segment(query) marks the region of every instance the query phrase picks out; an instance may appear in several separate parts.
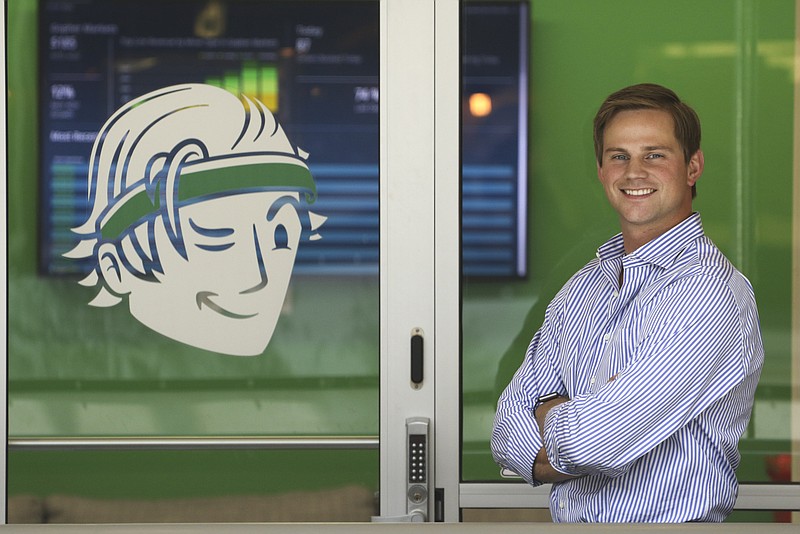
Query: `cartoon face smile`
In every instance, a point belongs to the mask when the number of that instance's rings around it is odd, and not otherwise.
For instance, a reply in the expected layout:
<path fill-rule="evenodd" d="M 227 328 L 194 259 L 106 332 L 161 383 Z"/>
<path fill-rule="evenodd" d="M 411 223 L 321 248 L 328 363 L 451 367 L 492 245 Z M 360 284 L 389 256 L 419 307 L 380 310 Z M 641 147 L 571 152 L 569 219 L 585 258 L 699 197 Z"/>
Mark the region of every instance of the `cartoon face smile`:
<path fill-rule="evenodd" d="M 106 123 L 94 143 L 88 183 L 93 208 L 84 225 L 72 230 L 83 239 L 66 257 L 95 256 L 98 266 L 81 284 L 101 286 L 91 306 L 112 306 L 127 299 L 131 314 L 147 327 L 177 341 L 206 350 L 233 355 L 259 355 L 266 349 L 280 316 L 301 238 L 318 239 L 311 233 L 326 219 L 306 210 L 304 204 L 316 200 L 316 183 L 305 162 L 308 155 L 291 144 L 272 114 L 262 103 L 204 84 L 186 84 L 155 91 L 123 106 Z"/>
<path fill-rule="evenodd" d="M 181 208 L 181 222 L 189 222 L 189 229 L 183 232 L 187 258 L 171 258 L 169 268 L 165 263 L 165 276 L 171 267 L 177 271 L 189 262 L 194 266 L 185 276 L 197 281 L 198 289 L 194 299 L 198 309 L 239 320 L 251 318 L 263 313 L 264 302 L 283 280 L 287 281 L 293 265 L 301 231 L 300 219 L 297 213 L 297 193 L 261 192 L 230 196 L 191 205 Z M 238 216 L 234 221 L 228 220 L 232 212 Z M 238 278 L 232 279 L 230 273 L 239 273 Z"/>
<path fill-rule="evenodd" d="M 123 282 L 117 291 L 123 290 L 128 294 L 131 313 L 141 322 L 156 331 L 186 344 L 218 352 L 241 355 L 261 354 L 269 341 L 277 322 L 290 279 L 302 228 L 297 209 L 297 193 L 279 192 L 260 192 L 234 195 L 187 205 L 179 209 L 180 225 L 183 232 L 185 257 L 170 244 L 162 225 L 156 225 L 153 237 L 158 249 L 163 272 L 156 274 L 156 282 L 123 275 Z"/>

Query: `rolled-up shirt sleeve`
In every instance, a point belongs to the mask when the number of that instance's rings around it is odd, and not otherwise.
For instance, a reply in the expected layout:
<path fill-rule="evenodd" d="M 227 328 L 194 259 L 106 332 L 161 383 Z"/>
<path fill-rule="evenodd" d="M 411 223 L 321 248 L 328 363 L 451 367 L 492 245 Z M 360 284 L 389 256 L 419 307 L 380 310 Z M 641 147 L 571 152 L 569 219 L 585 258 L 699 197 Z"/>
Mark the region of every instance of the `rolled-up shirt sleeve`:
<path fill-rule="evenodd" d="M 553 392 L 565 393 L 564 385 L 554 366 L 554 355 L 558 354 L 558 337 L 552 334 L 557 331 L 559 316 L 558 308 L 560 300 L 558 295 L 548 308 L 543 325 L 535 334 L 529 346 L 522 364 L 499 399 L 491 436 L 491 448 L 495 461 L 500 465 L 518 474 L 531 485 L 538 485 L 542 483 L 533 479 L 533 462 L 543 445 L 542 437 L 533 413 L 536 399 L 541 395 Z"/>
<path fill-rule="evenodd" d="M 528 370 L 529 360 L 526 356 L 525 364 L 517 372 L 509 385 L 500 397 L 492 431 L 491 444 L 492 452 L 496 462 L 502 466 L 518 474 L 530 484 L 537 485 L 532 477 L 533 465 L 536 455 L 543 445 L 538 426 L 533 415 L 534 402 L 537 395 L 533 378 Z"/>

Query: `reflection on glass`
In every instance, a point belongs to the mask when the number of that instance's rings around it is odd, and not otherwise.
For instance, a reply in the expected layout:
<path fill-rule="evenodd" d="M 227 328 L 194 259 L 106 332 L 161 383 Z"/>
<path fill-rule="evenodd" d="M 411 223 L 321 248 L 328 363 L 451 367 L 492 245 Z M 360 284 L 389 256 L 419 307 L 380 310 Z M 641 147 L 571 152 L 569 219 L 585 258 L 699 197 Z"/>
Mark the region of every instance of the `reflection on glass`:
<path fill-rule="evenodd" d="M 462 117 L 462 254 L 463 272 L 467 277 L 488 279 L 523 278 L 527 275 L 526 235 L 527 227 L 527 171 L 528 57 L 527 38 L 528 12 L 526 3 L 481 3 L 468 3 L 463 8 L 464 32 L 462 63 L 463 96 Z"/>
<path fill-rule="evenodd" d="M 226 0 L 108 1 L 80 0 L 22 0 L 9 7 L 9 140 L 9 226 L 9 304 L 15 311 L 9 322 L 9 432 L 12 438 L 272 438 L 303 440 L 346 437 L 374 439 L 378 431 L 379 290 L 378 285 L 378 1 L 337 0 L 321 2 Z M 99 290 L 76 285 L 95 265 L 92 253 L 84 260 L 62 256 L 80 241 L 72 231 L 90 215 L 88 180 L 92 146 L 103 123 L 117 109 L 152 90 L 188 83 L 217 87 L 267 106 L 315 179 L 317 198 L 309 207 L 296 189 L 288 203 L 278 191 L 248 191 L 246 204 L 230 205 L 231 195 L 186 206 L 176 219 L 186 238 L 177 248 L 148 247 L 151 241 L 172 239 L 168 226 L 158 226 L 125 249 L 127 256 L 162 265 L 146 274 L 170 284 L 200 287 L 187 294 L 186 311 L 215 309 L 218 322 L 194 326 L 183 337 L 214 336 L 222 342 L 239 341 L 240 334 L 218 326 L 227 321 L 242 323 L 262 309 L 253 301 L 269 275 L 266 256 L 297 257 L 269 346 L 248 348 L 252 358 L 235 358 L 172 340 L 133 320 L 124 305 L 96 309 L 86 305 Z M 184 519 L 202 520 L 203 510 L 234 511 L 220 502 L 247 494 L 286 514 L 293 507 L 271 494 L 295 491 L 301 500 L 320 492 L 340 509 L 306 510 L 303 520 L 369 520 L 378 481 L 377 450 L 319 451 L 94 451 L 9 452 L 9 496 L 63 494 L 121 505 L 140 498 L 151 511 L 165 499 L 194 498 Z M 217 262 L 232 251 L 224 236 L 248 235 L 250 261 Z M 63 507 L 47 509 L 48 518 L 70 511 L 98 509 L 93 501 L 62 501 Z M 354 486 L 359 517 L 344 518 L 341 495 Z M 174 325 L 172 302 L 163 302 L 151 316 L 167 329 Z M 184 252 L 203 259 L 206 275 L 184 270 Z M 248 227 L 234 227 L 225 217 L 233 212 L 254 219 Z M 306 231 L 319 225 L 311 212 L 326 216 L 323 240 Z M 106 517 L 113 521 L 130 517 L 131 506 Z M 43 503 L 24 499 L 8 512 Z M 222 121 L 208 121 L 198 127 L 223 129 Z M 223 520 L 249 520 L 247 515 L 217 517 Z M 256 277 L 240 289 L 233 280 Z M 259 124 L 254 106 L 247 125 Z M 130 280 L 141 291 L 150 280 Z M 41 128 L 31 127 L 38 108 Z M 126 288 L 118 286 L 119 296 L 127 300 Z M 337 469 L 318 467 L 324 460 Z"/>
<path fill-rule="evenodd" d="M 758 300 L 765 353 L 765 362 L 749 429 L 740 443 L 742 461 L 737 475 L 741 483 L 798 481 L 797 436 L 790 433 L 800 417 L 793 405 L 797 359 L 792 357 L 792 294 L 792 201 L 792 116 L 779 110 L 794 109 L 794 80 L 787 66 L 794 62 L 794 2 L 786 0 L 765 9 L 753 1 L 744 10 L 722 9 L 714 2 L 680 2 L 699 16 L 691 25 L 677 17 L 653 23 L 646 8 L 628 5 L 624 24 L 608 8 L 624 4 L 615 1 L 601 9 L 587 0 L 568 4 L 546 0 L 531 5 L 531 119 L 529 148 L 527 248 L 529 277 L 522 280 L 490 281 L 464 277 L 462 300 L 463 477 L 464 481 L 501 480 L 499 470 L 492 460 L 488 440 L 497 397 L 523 359 L 527 344 L 542 322 L 545 306 L 571 274 L 593 257 L 595 248 L 619 230 L 612 210 L 604 210 L 604 196 L 597 180 L 591 144 L 590 120 L 597 106 L 608 93 L 629 81 L 651 81 L 679 87 L 704 121 L 703 144 L 707 162 L 714 156 L 698 186 L 697 208 L 702 214 L 706 232 L 752 282 Z M 737 511 L 731 520 L 786 520 L 786 514 L 759 513 L 752 516 Z M 712 86 L 697 83 L 697 72 L 714 73 L 719 83 Z M 736 53 L 751 45 L 763 52 L 748 58 Z M 467 196 L 469 154 L 464 151 L 464 192 Z M 464 136 L 476 114 L 464 109 Z M 738 28 L 749 28 L 754 41 L 746 45 Z M 474 37 L 467 22 L 461 22 L 466 44 Z M 470 82 L 464 69 L 463 92 L 468 96 Z"/>

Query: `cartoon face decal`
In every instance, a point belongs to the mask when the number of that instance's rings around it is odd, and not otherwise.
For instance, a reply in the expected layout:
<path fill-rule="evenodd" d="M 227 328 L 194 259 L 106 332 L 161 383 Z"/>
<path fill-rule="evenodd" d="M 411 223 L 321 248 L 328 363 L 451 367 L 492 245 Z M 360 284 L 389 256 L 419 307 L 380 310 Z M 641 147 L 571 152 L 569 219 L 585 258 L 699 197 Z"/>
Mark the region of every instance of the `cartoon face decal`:
<path fill-rule="evenodd" d="M 82 284 L 100 286 L 99 295 L 89 304 L 106 307 L 127 300 L 131 314 L 150 329 L 190 346 L 230 355 L 260 355 L 266 348 L 277 325 L 301 240 L 319 237 L 311 234 L 325 218 L 307 211 L 306 204 L 315 200 L 315 183 L 305 163 L 306 155 L 292 146 L 270 112 L 261 104 L 210 86 L 192 84 L 167 88 L 145 96 L 122 108 L 106 123 L 95 144 L 89 178 L 92 212 L 84 225 L 73 230 L 83 238 L 67 257 L 95 257 L 98 266 Z"/>

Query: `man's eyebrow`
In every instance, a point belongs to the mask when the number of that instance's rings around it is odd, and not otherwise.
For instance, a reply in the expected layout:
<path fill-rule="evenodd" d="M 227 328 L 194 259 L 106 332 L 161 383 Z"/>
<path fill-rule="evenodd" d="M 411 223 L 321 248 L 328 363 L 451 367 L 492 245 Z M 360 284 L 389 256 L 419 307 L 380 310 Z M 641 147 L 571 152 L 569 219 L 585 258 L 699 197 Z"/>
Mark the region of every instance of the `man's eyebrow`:
<path fill-rule="evenodd" d="M 640 148 L 644 151 L 674 151 L 674 148 L 667 145 L 647 145 Z M 615 152 L 619 152 L 626 153 L 630 152 L 627 149 L 619 147 L 609 147 L 604 149 L 604 153 Z"/>
<path fill-rule="evenodd" d="M 224 237 L 233 234 L 234 230 L 231 228 L 211 228 L 203 227 L 194 222 L 193 218 L 189 218 L 189 223 L 193 230 L 200 234 L 210 237 Z"/>

